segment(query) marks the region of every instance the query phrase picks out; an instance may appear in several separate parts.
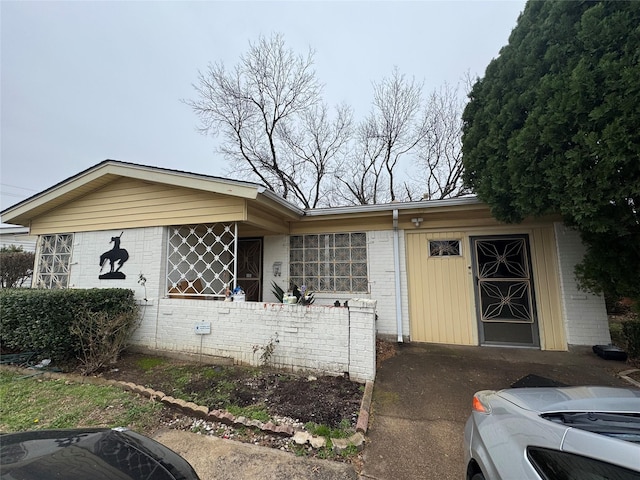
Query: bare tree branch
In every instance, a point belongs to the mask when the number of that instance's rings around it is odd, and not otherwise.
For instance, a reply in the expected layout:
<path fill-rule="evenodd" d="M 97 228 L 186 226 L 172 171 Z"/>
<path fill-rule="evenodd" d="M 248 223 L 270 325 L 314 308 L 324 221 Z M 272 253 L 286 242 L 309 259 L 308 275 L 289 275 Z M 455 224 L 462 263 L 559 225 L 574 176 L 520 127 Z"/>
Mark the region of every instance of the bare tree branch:
<path fill-rule="evenodd" d="M 293 157 L 282 153 L 286 146 L 279 133 L 288 129 L 306 115 L 309 109 L 314 108 L 320 100 L 321 87 L 316 78 L 313 69 L 313 50 L 305 57 L 296 54 L 286 48 L 282 35 L 276 34 L 269 38 L 261 37 L 256 44 L 250 43 L 249 51 L 243 56 L 233 72 L 228 72 L 222 63 L 210 65 L 207 71 L 199 74 L 198 83 L 194 86 L 198 98 L 186 102 L 200 118 L 200 132 L 222 136 L 221 152 L 235 163 L 237 175 L 256 177 L 269 188 L 287 198 L 291 196 L 305 204 L 311 204 L 298 187 L 299 178 L 294 177 L 291 162 Z"/>
<path fill-rule="evenodd" d="M 407 191 L 416 192 L 422 192 L 421 197 L 425 199 L 440 199 L 464 195 L 468 193 L 463 187 L 461 178 L 463 169 L 461 144 L 462 126 L 461 114 L 464 108 L 464 102 L 459 95 L 459 89 L 446 84 L 439 89 L 432 92 L 427 102 L 424 114 L 426 134 L 421 138 L 417 152 L 418 164 L 415 179 L 407 184 Z"/>
<path fill-rule="evenodd" d="M 344 104 L 330 111 L 321 100 L 321 87 L 312 69 L 314 53 L 311 49 L 305 57 L 286 48 L 282 35 L 275 34 L 268 38 L 259 37 L 231 70 L 219 63 L 210 64 L 205 72 L 200 72 L 195 86 L 196 99 L 185 101 L 199 117 L 199 131 L 220 138 L 219 151 L 229 160 L 236 177 L 255 179 L 273 191 L 305 208 L 351 204 L 371 204 L 418 198 L 442 198 L 465 194 L 461 182 L 462 167 L 460 146 L 462 101 L 457 97 L 457 90 L 446 86 L 432 94 L 425 104 L 422 97 L 423 84 L 403 76 L 396 67 L 390 76 L 373 85 L 372 111 L 355 129 L 352 110 Z M 398 170 L 408 159 L 414 162 L 408 181 L 398 181 Z"/>
<path fill-rule="evenodd" d="M 391 77 L 373 84 L 374 94 L 372 111 L 359 128 L 359 136 L 356 140 L 357 144 L 354 177 L 341 181 L 349 183 L 349 190 L 355 197 L 357 203 L 376 203 L 384 201 L 393 201 L 397 199 L 395 176 L 399 160 L 414 149 L 425 134 L 425 128 L 420 113 L 422 106 L 422 84 L 408 79 L 395 68 Z"/>
<path fill-rule="evenodd" d="M 302 117 L 298 127 L 289 125 L 282 127 L 281 132 L 282 139 L 289 149 L 289 154 L 293 157 L 290 163 L 292 167 L 291 178 L 292 182 L 296 179 L 295 195 L 306 208 L 315 208 L 321 204 L 323 198 L 322 206 L 329 206 L 329 199 L 325 198 L 325 194 L 330 188 L 326 183 L 327 178 L 335 173 L 335 165 L 339 156 L 343 154 L 352 133 L 352 113 L 351 108 L 345 105 L 337 106 L 334 120 L 329 118 L 326 105 L 322 104 L 306 111 Z"/>

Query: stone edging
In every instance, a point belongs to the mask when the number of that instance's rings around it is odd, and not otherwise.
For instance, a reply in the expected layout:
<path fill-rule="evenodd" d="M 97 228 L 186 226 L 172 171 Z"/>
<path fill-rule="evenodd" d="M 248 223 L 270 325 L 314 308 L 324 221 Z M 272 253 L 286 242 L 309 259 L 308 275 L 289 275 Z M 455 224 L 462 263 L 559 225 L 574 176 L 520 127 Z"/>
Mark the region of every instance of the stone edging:
<path fill-rule="evenodd" d="M 227 411 L 217 410 L 209 410 L 207 406 L 202 406 L 166 395 L 162 392 L 128 382 L 54 372 L 43 370 L 28 369 L 3 365 L 3 368 L 23 373 L 29 373 L 33 376 L 41 376 L 47 379 L 61 379 L 76 383 L 118 387 L 123 389 L 161 402 L 170 407 L 179 409 L 188 416 L 193 416 L 208 421 L 217 422 L 236 427 L 246 427 L 258 429 L 268 434 L 290 437 L 298 445 L 308 444 L 317 449 L 326 446 L 326 438 L 314 436 L 303 430 L 297 430 L 289 425 L 276 425 L 271 422 L 264 423 L 257 420 L 251 420 L 241 416 L 236 417 Z M 367 430 L 374 383 L 367 380 L 356 426 L 356 433 L 347 439 L 331 439 L 334 452 L 340 453 L 350 447 L 354 447 L 359 451 L 363 450 Z"/>
<path fill-rule="evenodd" d="M 640 371 L 640 369 L 629 369 L 631 370 L 626 370 L 621 372 L 617 374 L 619 377 L 632 384 L 639 388 L 640 388 L 640 382 L 639 382 L 628 376 L 629 374 Z"/>

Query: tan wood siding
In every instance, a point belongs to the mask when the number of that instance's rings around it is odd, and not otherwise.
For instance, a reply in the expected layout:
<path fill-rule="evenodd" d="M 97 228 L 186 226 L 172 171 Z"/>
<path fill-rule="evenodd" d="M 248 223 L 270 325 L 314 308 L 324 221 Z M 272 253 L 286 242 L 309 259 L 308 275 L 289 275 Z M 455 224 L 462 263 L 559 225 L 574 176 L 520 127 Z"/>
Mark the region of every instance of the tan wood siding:
<path fill-rule="evenodd" d="M 106 186 L 32 220 L 31 231 L 35 234 L 102 230 L 151 226 L 242 221 L 246 220 L 246 203 L 245 199 L 185 188 L 151 183 L 135 179 L 121 178 Z"/>
<path fill-rule="evenodd" d="M 566 350 L 567 346 L 562 309 L 558 271 L 557 251 L 555 241 L 555 234 L 552 226 L 533 229 L 531 233 L 531 252 L 538 318 L 540 334 L 541 348 L 545 350 Z"/>
<path fill-rule="evenodd" d="M 466 236 L 461 232 L 441 232 L 437 233 L 407 233 L 406 238 L 408 283 L 409 289 L 410 336 L 412 341 L 468 345 L 477 344 L 475 323 L 470 296 L 471 283 L 468 268 L 470 262 Z M 428 240 L 461 240 L 462 255 L 458 257 L 429 257 Z"/>
<path fill-rule="evenodd" d="M 478 343 L 478 327 L 474 293 L 473 276 L 468 273 L 472 261 L 470 255 L 470 236 L 517 234 L 527 233 L 529 238 L 536 310 L 541 346 L 545 350 L 567 350 L 567 345 L 561 301 L 555 236 L 552 224 L 523 229 L 521 225 L 496 228 L 471 228 L 463 230 L 437 231 L 425 230 L 406 233 L 406 251 L 410 324 L 410 336 L 412 341 L 469 345 Z M 429 258 L 428 253 L 428 239 L 460 239 L 462 243 L 462 257 L 450 258 Z"/>
<path fill-rule="evenodd" d="M 393 221 L 391 211 L 387 216 L 381 217 L 367 217 L 361 218 L 354 216 L 343 218 L 332 219 L 311 217 L 307 217 L 302 221 L 295 222 L 291 224 L 291 235 L 331 233 L 354 232 L 358 232 L 380 230 L 388 230 L 392 228 Z"/>
<path fill-rule="evenodd" d="M 285 234 L 289 233 L 289 225 L 280 217 L 271 212 L 268 211 L 255 205 L 250 204 L 248 207 L 247 221 L 251 226 L 260 228 L 272 233 Z"/>

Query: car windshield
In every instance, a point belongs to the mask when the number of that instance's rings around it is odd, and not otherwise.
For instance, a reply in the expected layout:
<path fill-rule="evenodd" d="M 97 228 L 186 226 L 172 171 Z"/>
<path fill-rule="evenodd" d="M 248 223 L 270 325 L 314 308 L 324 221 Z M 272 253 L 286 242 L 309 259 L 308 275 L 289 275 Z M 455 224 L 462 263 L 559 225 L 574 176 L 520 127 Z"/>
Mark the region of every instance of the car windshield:
<path fill-rule="evenodd" d="M 545 419 L 576 428 L 614 437 L 623 440 L 635 443 L 640 443 L 640 413 L 617 413 L 595 412 L 556 412 L 540 415 Z"/>

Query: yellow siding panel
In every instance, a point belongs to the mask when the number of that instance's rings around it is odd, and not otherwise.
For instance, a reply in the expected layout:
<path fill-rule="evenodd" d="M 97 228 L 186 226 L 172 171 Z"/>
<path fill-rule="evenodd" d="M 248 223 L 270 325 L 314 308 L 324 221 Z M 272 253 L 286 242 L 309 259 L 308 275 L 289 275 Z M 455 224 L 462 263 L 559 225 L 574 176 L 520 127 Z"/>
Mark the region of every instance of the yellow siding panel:
<path fill-rule="evenodd" d="M 439 232 L 437 233 L 407 233 L 406 241 L 409 294 L 409 310 L 412 341 L 468 345 L 476 344 L 474 327 L 475 321 L 471 314 L 472 308 L 470 296 L 470 277 L 468 273 L 469 253 L 466 245 L 467 239 L 462 232 Z M 462 245 L 462 257 L 429 257 L 428 252 L 428 243 L 430 239 L 460 240 Z"/>
<path fill-rule="evenodd" d="M 553 226 L 533 229 L 531 233 L 531 244 L 535 294 L 540 334 L 541 348 L 545 350 L 566 350 L 567 346 L 561 302 L 558 269 L 557 252 L 555 246 L 555 236 Z"/>
<path fill-rule="evenodd" d="M 289 226 L 282 218 L 255 205 L 249 205 L 248 209 L 247 222 L 249 224 L 253 227 L 261 228 L 273 233 L 274 232 L 284 234 L 289 233 Z"/>
<path fill-rule="evenodd" d="M 131 178 L 120 178 L 102 188 L 33 219 L 31 229 L 34 234 L 100 230 L 181 224 L 226 222 L 246 220 L 246 203 L 245 199 L 185 188 L 151 183 Z"/>

